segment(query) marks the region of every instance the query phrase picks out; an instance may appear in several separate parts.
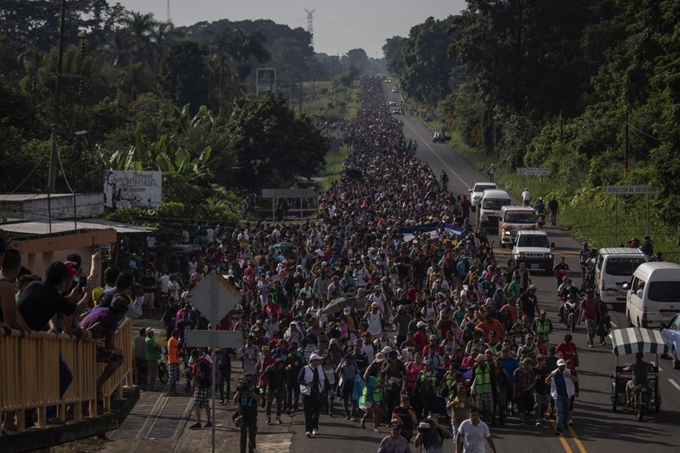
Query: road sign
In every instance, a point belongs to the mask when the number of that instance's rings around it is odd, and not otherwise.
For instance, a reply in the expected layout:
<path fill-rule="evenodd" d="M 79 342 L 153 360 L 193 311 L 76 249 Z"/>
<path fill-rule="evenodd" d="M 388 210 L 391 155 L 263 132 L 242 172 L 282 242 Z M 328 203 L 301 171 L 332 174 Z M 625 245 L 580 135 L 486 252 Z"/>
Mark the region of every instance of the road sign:
<path fill-rule="evenodd" d="M 197 308 L 211 323 L 215 324 L 221 320 L 226 314 L 230 310 L 237 305 L 241 298 L 239 292 L 227 282 L 225 278 L 212 271 L 194 288 L 189 293 L 188 298 L 191 304 Z"/>
<path fill-rule="evenodd" d="M 480 128 L 476 127 L 470 131 L 470 139 L 472 144 L 474 145 L 478 145 L 481 141 L 481 133 Z"/>
<path fill-rule="evenodd" d="M 276 68 L 256 68 L 256 96 L 260 96 L 262 93 L 271 92 L 277 92 L 276 81 Z"/>
<path fill-rule="evenodd" d="M 215 331 L 215 347 L 222 348 L 232 348 L 239 349 L 243 344 L 243 337 L 241 331 Z M 212 344 L 212 337 L 213 331 L 209 330 L 187 330 L 185 333 L 185 346 L 190 347 L 206 347 Z"/>
<path fill-rule="evenodd" d="M 193 289 L 189 292 L 188 299 L 211 323 L 212 329 L 207 331 L 195 330 L 187 331 L 185 335 L 186 345 L 190 347 L 204 347 L 211 346 L 213 353 L 217 347 L 240 347 L 243 343 L 243 338 L 240 331 L 216 331 L 216 324 L 233 308 L 237 305 L 241 298 L 239 292 L 220 275 L 213 270 Z M 215 453 L 215 411 L 216 385 L 212 385 L 212 453 Z M 216 367 L 212 366 L 212 383 L 216 382 Z"/>
<path fill-rule="evenodd" d="M 517 176 L 546 176 L 550 174 L 550 172 L 548 169 L 539 167 L 517 167 Z"/>
<path fill-rule="evenodd" d="M 650 186 L 642 185 L 625 185 L 621 186 L 606 186 L 606 193 L 610 194 L 621 195 L 632 195 L 651 194 L 655 194 L 659 192 L 659 189 Z"/>

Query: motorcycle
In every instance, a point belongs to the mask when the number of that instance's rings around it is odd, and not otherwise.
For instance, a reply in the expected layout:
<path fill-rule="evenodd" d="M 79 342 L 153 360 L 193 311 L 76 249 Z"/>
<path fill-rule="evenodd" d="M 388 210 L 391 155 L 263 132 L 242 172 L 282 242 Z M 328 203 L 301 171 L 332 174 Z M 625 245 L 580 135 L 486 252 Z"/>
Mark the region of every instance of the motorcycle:
<path fill-rule="evenodd" d="M 575 332 L 576 325 L 579 319 L 579 305 L 577 299 L 562 299 L 563 313 L 563 320 L 571 332 Z"/>
<path fill-rule="evenodd" d="M 538 213 L 537 216 L 537 223 L 539 228 L 542 228 L 545 224 L 545 213 Z"/>

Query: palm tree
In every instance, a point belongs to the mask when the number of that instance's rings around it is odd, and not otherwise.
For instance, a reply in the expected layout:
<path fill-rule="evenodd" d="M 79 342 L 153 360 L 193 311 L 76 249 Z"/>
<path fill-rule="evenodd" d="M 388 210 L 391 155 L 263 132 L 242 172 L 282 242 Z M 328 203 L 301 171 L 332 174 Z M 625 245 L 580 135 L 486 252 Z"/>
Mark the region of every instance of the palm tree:
<path fill-rule="evenodd" d="M 221 52 L 229 56 L 236 69 L 237 74 L 242 82 L 248 77 L 252 70 L 251 59 L 254 58 L 260 63 L 265 63 L 271 59 L 271 55 L 264 45 L 266 38 L 259 30 L 249 33 L 239 29 L 225 29 L 219 35 L 214 38 L 214 46 Z"/>
<path fill-rule="evenodd" d="M 154 18 L 153 12 L 144 14 L 137 12 L 132 12 L 121 20 L 121 24 L 124 25 L 131 35 L 133 40 L 133 53 L 137 61 L 144 61 L 148 63 L 150 67 L 154 67 L 155 59 L 152 38 L 157 27 L 158 23 Z"/>

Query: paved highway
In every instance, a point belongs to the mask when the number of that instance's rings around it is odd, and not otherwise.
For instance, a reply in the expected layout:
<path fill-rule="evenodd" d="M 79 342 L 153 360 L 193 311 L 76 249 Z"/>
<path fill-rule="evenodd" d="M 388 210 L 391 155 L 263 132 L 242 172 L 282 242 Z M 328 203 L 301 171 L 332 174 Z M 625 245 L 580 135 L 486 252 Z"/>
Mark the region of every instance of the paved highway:
<path fill-rule="evenodd" d="M 588 350 L 586 343 L 585 326 L 579 326 L 574 336 L 576 345 L 580 348 L 580 394 L 576 401 L 573 426 L 565 436 L 555 436 L 553 429 L 529 427 L 519 428 L 516 417 L 510 417 L 504 427 L 493 428 L 492 432 L 499 452 L 521 452 L 612 453 L 636 453 L 642 449 L 663 453 L 680 451 L 680 372 L 671 369 L 670 361 L 662 359 L 660 378 L 662 405 L 659 413 L 646 414 L 644 422 L 638 422 L 631 410 L 624 408 L 612 413 L 610 399 L 611 381 L 608 376 L 613 372 L 615 361 L 609 340 L 607 346 L 597 346 Z M 340 452 L 375 452 L 381 438 L 387 435 L 387 427 L 379 434 L 360 429 L 359 424 L 345 421 L 343 416 L 331 418 L 322 414 L 319 437 L 310 439 L 305 437 L 303 414 L 293 416 L 291 429 L 294 433 L 292 451 L 306 453 L 327 451 Z M 465 194 L 478 181 L 483 181 L 487 178 L 445 144 L 431 142 L 432 134 L 417 119 L 405 115 L 400 117 L 404 124 L 404 133 L 407 139 L 414 139 L 419 143 L 418 157 L 429 164 L 437 176 L 445 169 L 449 174 L 449 190 L 457 194 Z M 558 343 L 568 331 L 557 323 L 556 281 L 553 276 L 535 275 L 532 280 L 538 288 L 539 303 L 553 321 L 556 331 L 551 337 L 551 343 Z M 580 269 L 577 258 L 579 243 L 558 228 L 546 228 L 551 240 L 556 244 L 556 256 L 565 256 L 571 269 Z M 610 308 L 613 324 L 625 328 L 625 318 L 621 307 L 615 312 Z M 496 258 L 501 263 L 509 258 L 509 250 L 498 248 L 498 237 L 494 237 Z M 385 101 L 397 96 L 389 91 L 395 85 L 384 83 Z M 569 275 L 580 283 L 580 271 Z"/>

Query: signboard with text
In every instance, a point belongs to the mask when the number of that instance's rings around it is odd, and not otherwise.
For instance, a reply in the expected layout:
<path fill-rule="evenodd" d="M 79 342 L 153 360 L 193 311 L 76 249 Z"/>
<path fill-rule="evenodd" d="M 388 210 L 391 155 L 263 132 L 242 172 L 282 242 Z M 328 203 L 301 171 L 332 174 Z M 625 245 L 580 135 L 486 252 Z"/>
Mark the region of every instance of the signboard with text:
<path fill-rule="evenodd" d="M 270 92 L 275 93 L 277 89 L 276 86 L 276 68 L 258 68 L 256 71 L 256 95 L 259 97 L 265 93 Z"/>
<path fill-rule="evenodd" d="M 642 185 L 623 185 L 619 186 L 606 186 L 606 194 L 625 195 L 632 195 L 651 194 L 655 194 L 659 192 L 659 189 L 650 186 Z"/>
<path fill-rule="evenodd" d="M 517 176 L 546 176 L 550 174 L 549 170 L 545 168 L 535 167 L 517 167 Z"/>
<path fill-rule="evenodd" d="M 103 176 L 103 184 L 104 202 L 105 206 L 112 209 L 125 207 L 156 208 L 161 206 L 162 192 L 162 172 L 154 171 L 129 171 L 105 170 Z"/>

